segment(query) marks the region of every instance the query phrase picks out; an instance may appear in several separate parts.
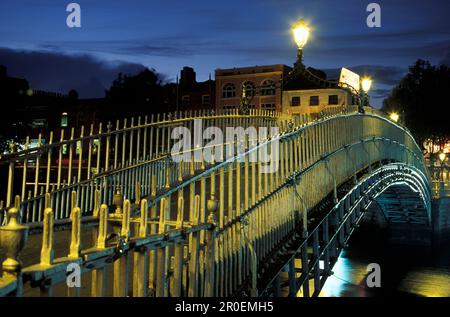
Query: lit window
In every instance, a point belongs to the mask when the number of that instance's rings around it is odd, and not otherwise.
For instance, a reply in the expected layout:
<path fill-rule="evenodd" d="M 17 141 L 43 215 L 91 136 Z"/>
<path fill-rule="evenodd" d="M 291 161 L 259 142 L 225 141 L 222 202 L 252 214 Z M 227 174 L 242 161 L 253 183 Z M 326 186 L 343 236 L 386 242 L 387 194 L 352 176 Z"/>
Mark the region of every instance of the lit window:
<path fill-rule="evenodd" d="M 236 97 L 236 90 L 235 85 L 231 83 L 227 83 L 223 88 L 223 98 L 231 98 Z"/>
<path fill-rule="evenodd" d="M 296 96 L 298 97 L 292 97 L 291 102 L 291 106 L 293 107 L 300 106 L 300 97 Z"/>
<path fill-rule="evenodd" d="M 310 106 L 318 106 L 319 104 L 319 96 L 311 96 L 310 99 Z"/>

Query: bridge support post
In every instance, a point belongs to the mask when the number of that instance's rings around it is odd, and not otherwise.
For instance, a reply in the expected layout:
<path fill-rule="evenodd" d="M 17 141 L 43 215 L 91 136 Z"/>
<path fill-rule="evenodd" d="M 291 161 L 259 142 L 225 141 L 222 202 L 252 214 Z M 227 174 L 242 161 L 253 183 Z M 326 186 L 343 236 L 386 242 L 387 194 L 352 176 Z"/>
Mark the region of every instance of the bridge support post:
<path fill-rule="evenodd" d="M 302 245 L 301 249 L 301 253 L 302 273 L 302 277 L 304 278 L 303 285 L 303 295 L 304 297 L 308 297 L 310 296 L 309 285 L 309 270 L 308 255 L 308 251 L 307 240 L 304 241 L 306 242 Z"/>
<path fill-rule="evenodd" d="M 320 264 L 319 243 L 319 235 L 318 230 L 315 230 L 313 234 L 313 257 L 315 262 L 313 270 L 314 282 L 314 292 L 313 294 L 318 296 L 318 292 L 319 293 L 321 288 L 320 277 Z"/>
<path fill-rule="evenodd" d="M 149 263 L 148 251 L 147 247 L 145 247 L 135 251 L 134 253 L 133 284 L 133 296 L 138 297 L 146 297 L 148 289 L 148 271 Z M 140 206 L 140 211 L 141 215 L 138 232 L 140 238 L 144 238 L 147 236 L 148 228 L 148 210 L 147 199 L 142 199 Z"/>
<path fill-rule="evenodd" d="M 280 297 L 280 275 L 277 275 L 273 283 L 273 291 L 274 297 Z"/>
<path fill-rule="evenodd" d="M 120 256 L 114 263 L 114 278 L 113 297 L 123 297 L 128 296 L 128 292 L 129 286 L 128 287 L 130 264 L 130 254 L 122 249 L 122 244 L 126 244 L 128 242 L 130 231 L 129 233 L 130 225 L 130 204 L 129 200 L 124 201 L 123 213 L 119 213 L 113 214 L 114 220 L 113 224 L 115 232 L 119 235 L 118 245 L 118 249 L 119 253 L 125 252 L 125 254 L 120 254 Z"/>
<path fill-rule="evenodd" d="M 339 248 L 345 247 L 344 246 L 345 232 L 346 228 L 346 224 L 344 223 L 342 223 L 344 218 L 344 205 L 345 204 L 341 203 L 338 208 L 339 210 L 338 214 L 339 224 L 340 225 L 342 226 L 339 231 Z"/>
<path fill-rule="evenodd" d="M 213 297 L 217 296 L 216 292 L 215 283 L 216 256 L 216 225 L 217 227 L 216 217 L 215 213 L 218 207 L 218 202 L 210 198 L 207 203 L 207 208 L 209 212 L 207 222 L 214 227 L 206 232 L 206 253 L 205 251 L 206 264 L 205 295 L 207 297 Z"/>
<path fill-rule="evenodd" d="M 296 297 L 297 291 L 297 282 L 295 268 L 295 257 L 288 263 L 289 269 L 288 273 L 289 279 L 289 288 L 290 292 L 289 293 L 289 297 Z"/>
<path fill-rule="evenodd" d="M 329 217 L 326 217 L 323 224 L 322 230 L 323 236 L 322 235 L 324 246 L 328 245 L 329 241 Z M 330 272 L 330 249 L 329 247 L 325 249 L 324 254 L 324 272 L 326 276 L 328 276 Z"/>

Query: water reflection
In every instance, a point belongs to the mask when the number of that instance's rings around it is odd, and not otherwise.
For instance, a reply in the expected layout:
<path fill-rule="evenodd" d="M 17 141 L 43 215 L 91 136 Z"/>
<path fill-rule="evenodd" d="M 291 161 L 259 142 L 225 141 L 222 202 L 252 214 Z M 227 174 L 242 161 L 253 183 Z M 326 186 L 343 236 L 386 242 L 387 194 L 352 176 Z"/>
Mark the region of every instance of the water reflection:
<path fill-rule="evenodd" d="M 351 240 L 349 246 L 342 253 L 332 270 L 334 274 L 328 278 L 320 295 L 322 297 L 362 297 L 385 296 L 415 296 L 438 297 L 450 297 L 450 245 L 443 245 L 438 247 L 424 246 L 407 246 L 391 245 L 387 239 L 375 239 L 370 231 L 359 230 Z M 366 284 L 367 266 L 371 263 L 378 263 L 381 267 L 381 288 L 375 289 L 368 288 Z"/>
<path fill-rule="evenodd" d="M 332 270 L 333 274 L 328 279 L 321 292 L 320 297 L 366 297 L 370 296 L 370 289 L 366 288 L 365 282 L 367 271 L 366 272 L 367 265 L 363 262 L 353 259 L 348 258 L 347 252 L 343 251 L 341 255 Z"/>

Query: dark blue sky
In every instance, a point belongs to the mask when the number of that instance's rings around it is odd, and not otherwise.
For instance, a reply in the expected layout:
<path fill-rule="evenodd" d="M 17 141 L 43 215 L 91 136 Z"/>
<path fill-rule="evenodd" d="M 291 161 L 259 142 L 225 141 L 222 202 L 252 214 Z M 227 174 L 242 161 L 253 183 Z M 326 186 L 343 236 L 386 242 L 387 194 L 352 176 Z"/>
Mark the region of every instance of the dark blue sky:
<path fill-rule="evenodd" d="M 375 80 L 372 95 L 374 104 L 379 105 L 390 89 L 417 58 L 427 59 L 436 64 L 450 62 L 450 0 L 294 0 L 230 0 L 224 1 L 184 0 L 78 0 L 82 10 L 82 28 L 73 30 L 66 26 L 66 5 L 73 1 L 53 0 L 21 0 L 0 2 L 0 64 L 6 64 L 10 75 L 27 78 L 33 88 L 66 92 L 71 88 L 78 89 L 82 97 L 102 96 L 104 88 L 108 87 L 118 71 L 135 72 L 143 66 L 154 68 L 168 80 L 173 80 L 184 65 L 196 68 L 199 80 L 204 80 L 218 68 L 282 63 L 290 65 L 295 61 L 296 49 L 289 30 L 290 24 L 300 17 L 306 18 L 314 29 L 305 51 L 305 63 L 309 66 L 331 70 L 344 67 L 372 75 Z M 366 7 L 371 1 L 381 4 L 382 28 L 368 28 Z"/>

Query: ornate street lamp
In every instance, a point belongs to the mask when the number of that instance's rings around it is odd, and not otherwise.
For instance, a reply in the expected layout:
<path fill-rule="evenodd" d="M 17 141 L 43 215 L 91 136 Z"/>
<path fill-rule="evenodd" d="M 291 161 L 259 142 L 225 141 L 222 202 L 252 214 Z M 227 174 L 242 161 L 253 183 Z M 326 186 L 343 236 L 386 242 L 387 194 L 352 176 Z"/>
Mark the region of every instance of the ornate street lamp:
<path fill-rule="evenodd" d="M 364 108 L 365 106 L 369 106 L 369 98 L 368 93 L 371 88 L 372 84 L 372 79 L 369 77 L 364 77 L 361 79 L 361 83 L 360 102 L 360 112 L 364 112 Z"/>
<path fill-rule="evenodd" d="M 370 89 L 371 89 L 372 83 L 372 79 L 369 77 L 363 77 L 361 81 L 361 86 L 363 91 L 367 94 Z"/>
<path fill-rule="evenodd" d="M 293 37 L 298 49 L 297 58 L 293 69 L 285 78 L 281 80 L 276 84 L 272 86 L 274 89 L 279 88 L 284 84 L 291 81 L 297 75 L 301 73 L 307 73 L 308 77 L 313 78 L 319 81 L 326 81 L 313 74 L 307 70 L 303 63 L 303 47 L 307 44 L 309 37 L 310 33 L 310 29 L 304 19 L 299 19 L 294 25 L 293 23 L 291 30 Z M 241 101 L 239 110 L 241 114 L 248 114 L 249 110 L 249 105 L 252 98 L 256 95 L 256 90 L 255 93 L 250 95 L 246 94 L 245 82 L 242 86 Z M 268 88 L 263 86 L 259 86 L 255 89 Z"/>
<path fill-rule="evenodd" d="M 275 84 L 271 85 L 270 88 L 276 89 L 281 87 L 294 80 L 298 75 L 302 75 L 309 80 L 324 88 L 335 88 L 340 86 L 340 83 L 336 81 L 330 81 L 318 76 L 305 67 L 303 63 L 303 49 L 308 42 L 310 36 L 311 30 L 304 19 L 299 19 L 296 23 L 291 26 L 291 31 L 298 50 L 297 55 L 297 59 L 292 70 L 286 76 L 282 78 Z M 261 86 L 256 87 L 255 93 L 250 95 L 245 93 L 246 88 L 244 84 L 242 87 L 241 100 L 239 110 L 240 114 L 248 114 L 250 101 L 257 93 L 258 89 L 267 88 L 270 86 Z M 346 88 L 350 90 L 352 94 L 358 96 L 359 100 L 360 112 L 364 113 L 363 104 L 363 91 L 359 91 L 355 88 L 346 84 Z M 369 91 L 372 81 L 370 78 L 366 78 L 362 83 L 363 89 L 365 89 L 365 95 Z"/>
<path fill-rule="evenodd" d="M 301 64 L 303 61 L 303 49 L 304 47 L 307 43 L 309 38 L 310 30 L 307 24 L 304 19 L 299 19 L 293 26 L 291 30 L 295 41 L 297 45 L 298 49 L 297 61 L 296 64 L 300 62 Z"/>

